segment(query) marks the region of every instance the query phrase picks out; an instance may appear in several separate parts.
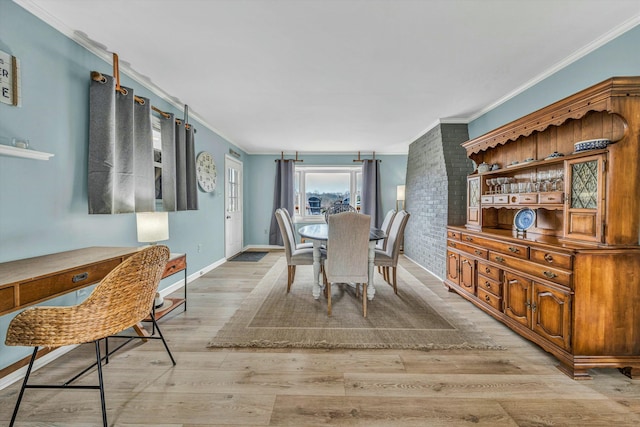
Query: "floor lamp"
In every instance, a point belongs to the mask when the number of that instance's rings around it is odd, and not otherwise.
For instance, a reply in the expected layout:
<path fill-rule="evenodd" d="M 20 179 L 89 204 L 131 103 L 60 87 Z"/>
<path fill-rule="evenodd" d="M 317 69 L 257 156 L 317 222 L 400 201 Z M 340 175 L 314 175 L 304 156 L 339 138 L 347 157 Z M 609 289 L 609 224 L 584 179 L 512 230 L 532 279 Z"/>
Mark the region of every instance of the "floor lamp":
<path fill-rule="evenodd" d="M 397 186 L 396 207 L 396 211 L 400 211 L 400 207 L 401 205 L 403 210 L 405 206 L 405 185 L 399 185 Z"/>

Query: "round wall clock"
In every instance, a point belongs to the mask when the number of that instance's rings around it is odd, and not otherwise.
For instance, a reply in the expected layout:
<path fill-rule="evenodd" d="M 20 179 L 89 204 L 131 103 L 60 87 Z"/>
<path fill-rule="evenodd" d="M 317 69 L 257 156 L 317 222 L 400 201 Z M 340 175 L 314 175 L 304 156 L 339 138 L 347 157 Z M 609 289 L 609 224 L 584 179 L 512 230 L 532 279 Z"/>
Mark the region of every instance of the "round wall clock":
<path fill-rule="evenodd" d="M 212 155 L 207 152 L 200 152 L 196 159 L 196 175 L 199 186 L 205 192 L 210 192 L 215 191 L 217 176 L 216 166 Z"/>

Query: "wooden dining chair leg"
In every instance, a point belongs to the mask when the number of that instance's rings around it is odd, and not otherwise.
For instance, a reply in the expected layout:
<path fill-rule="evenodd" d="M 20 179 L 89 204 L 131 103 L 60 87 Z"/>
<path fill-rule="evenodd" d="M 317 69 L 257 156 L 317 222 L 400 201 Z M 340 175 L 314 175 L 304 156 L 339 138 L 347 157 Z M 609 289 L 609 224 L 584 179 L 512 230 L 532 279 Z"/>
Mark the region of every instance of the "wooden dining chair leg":
<path fill-rule="evenodd" d="M 391 267 L 392 271 L 392 277 L 394 293 L 397 295 L 397 267 Z"/>
<path fill-rule="evenodd" d="M 368 285 L 367 283 L 363 283 L 362 285 L 363 291 L 362 290 L 363 308 L 363 317 L 367 318 L 367 289 Z"/>

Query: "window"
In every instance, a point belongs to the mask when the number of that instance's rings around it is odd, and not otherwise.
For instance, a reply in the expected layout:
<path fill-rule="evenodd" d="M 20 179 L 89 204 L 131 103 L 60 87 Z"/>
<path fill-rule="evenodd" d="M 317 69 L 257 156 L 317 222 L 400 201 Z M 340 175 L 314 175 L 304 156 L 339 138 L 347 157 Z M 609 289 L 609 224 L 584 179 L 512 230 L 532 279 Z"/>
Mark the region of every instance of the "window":
<path fill-rule="evenodd" d="M 153 148 L 153 161 L 155 177 L 155 198 L 158 202 L 162 200 L 162 148 L 161 127 L 160 120 L 157 116 L 152 116 L 152 126 Z"/>
<path fill-rule="evenodd" d="M 296 166 L 295 193 L 295 215 L 299 221 L 317 221 L 324 218 L 324 214 L 327 208 L 337 202 L 352 204 L 359 212 L 360 208 L 362 181 L 362 166 Z"/>

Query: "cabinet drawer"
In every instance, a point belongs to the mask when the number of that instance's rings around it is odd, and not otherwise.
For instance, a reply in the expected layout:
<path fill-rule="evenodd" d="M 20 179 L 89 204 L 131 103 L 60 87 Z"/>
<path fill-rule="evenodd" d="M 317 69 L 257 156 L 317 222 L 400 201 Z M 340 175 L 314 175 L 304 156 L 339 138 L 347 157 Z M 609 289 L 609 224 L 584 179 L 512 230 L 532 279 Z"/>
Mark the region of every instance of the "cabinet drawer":
<path fill-rule="evenodd" d="M 457 231 L 449 230 L 447 232 L 447 237 L 450 239 L 460 240 L 461 236 L 461 233 Z"/>
<path fill-rule="evenodd" d="M 167 263 L 165 269 L 161 278 L 165 278 L 173 274 L 186 268 L 186 256 L 185 255 L 173 258 L 170 258 Z"/>
<path fill-rule="evenodd" d="M 509 196 L 505 194 L 503 195 L 497 195 L 493 196 L 493 204 L 508 204 L 509 197 L 507 197 Z"/>
<path fill-rule="evenodd" d="M 539 203 L 542 204 L 562 204 L 564 200 L 564 194 L 561 192 L 549 192 L 547 193 L 540 193 L 539 196 Z"/>
<path fill-rule="evenodd" d="M 79 289 L 100 281 L 112 270 L 121 263 L 121 259 L 114 259 L 103 263 L 85 266 L 58 274 L 26 282 L 19 283 L 20 306 L 32 304 L 42 299 L 57 295 L 62 294 L 74 289 Z"/>
<path fill-rule="evenodd" d="M 535 248 L 530 248 L 530 259 L 533 261 L 544 265 L 571 270 L 572 268 L 572 257 L 571 255 L 554 252 L 549 251 Z"/>
<path fill-rule="evenodd" d="M 14 286 L 11 286 L 0 289 L 0 312 L 11 311 L 15 306 L 15 290 Z"/>
<path fill-rule="evenodd" d="M 490 251 L 489 256 L 489 260 L 499 264 L 502 266 L 511 268 L 544 279 L 566 286 L 571 286 L 571 273 L 535 263 L 508 256 Z"/>
<path fill-rule="evenodd" d="M 485 276 L 479 273 L 478 278 L 478 289 L 482 289 L 496 296 L 502 296 L 502 286 L 501 282 Z"/>
<path fill-rule="evenodd" d="M 528 259 L 529 251 L 528 246 L 519 244 L 492 240 L 464 233 L 462 235 L 462 241 L 466 243 L 471 243 L 478 246 L 492 250 L 498 251 L 513 256 L 525 259 Z"/>
<path fill-rule="evenodd" d="M 523 194 L 518 194 L 517 199 L 517 203 L 520 204 L 537 204 L 538 202 L 538 194 L 534 193 L 525 193 Z"/>
<path fill-rule="evenodd" d="M 484 204 L 493 204 L 494 195 L 485 195 L 481 197 L 481 203 Z"/>
<path fill-rule="evenodd" d="M 501 280 L 501 269 L 482 262 L 478 262 L 478 272 L 483 275 L 489 278 L 499 281 Z"/>
<path fill-rule="evenodd" d="M 458 242 L 449 240 L 448 242 L 448 246 L 470 254 L 483 259 L 487 259 L 488 255 L 488 250 L 484 249 Z"/>
<path fill-rule="evenodd" d="M 485 292 L 483 288 L 478 288 L 477 292 L 477 296 L 479 300 L 480 300 L 484 303 L 489 305 L 498 311 L 502 311 L 502 298 L 491 293 Z"/>

